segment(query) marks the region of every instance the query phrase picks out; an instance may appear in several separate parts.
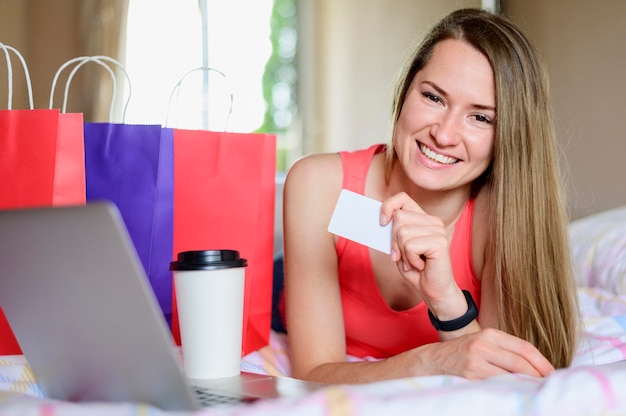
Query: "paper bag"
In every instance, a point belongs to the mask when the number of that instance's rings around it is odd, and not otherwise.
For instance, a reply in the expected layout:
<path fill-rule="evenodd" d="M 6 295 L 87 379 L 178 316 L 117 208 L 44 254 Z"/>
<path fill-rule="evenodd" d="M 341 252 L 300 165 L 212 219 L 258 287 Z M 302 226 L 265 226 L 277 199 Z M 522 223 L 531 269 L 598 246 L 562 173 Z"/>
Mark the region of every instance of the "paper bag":
<path fill-rule="evenodd" d="M 11 47 L 0 44 L 8 63 L 9 93 L 8 110 L 0 110 L 0 176 L 2 183 L 2 192 L 0 192 L 0 209 L 14 209 L 38 206 L 80 204 L 85 202 L 85 179 L 82 125 L 82 114 L 62 115 L 58 109 L 34 109 L 30 79 L 26 63 L 18 51 Z M 12 74 L 9 51 L 14 52 L 21 61 L 27 81 L 30 109 L 24 110 L 12 110 Z M 21 353 L 17 342 L 3 313 L 0 308 L 0 355 Z"/>
<path fill-rule="evenodd" d="M 173 131 L 158 125 L 125 124 L 123 118 L 121 123 L 113 122 L 113 105 L 117 91 L 117 79 L 110 66 L 120 67 L 128 82 L 129 90 L 126 107 L 130 98 L 130 80 L 123 66 L 115 59 L 105 56 L 89 56 L 71 59 L 60 68 L 75 64 L 67 80 L 65 94 L 67 100 L 67 90 L 76 71 L 89 62 L 97 63 L 111 75 L 113 83 L 112 103 L 108 122 L 84 122 L 84 145 L 86 176 L 86 201 L 106 200 L 115 204 L 120 212 L 151 286 L 167 321 L 171 320 L 172 284 L 169 262 L 172 258 L 173 214 Z"/>
<path fill-rule="evenodd" d="M 157 125 L 138 125 L 107 123 L 85 123 L 85 146 L 87 193 L 87 201 L 107 200 L 114 203 L 119 210 L 166 320 L 171 320 L 172 282 L 169 264 L 172 258 L 173 210 L 172 182 L 173 178 L 172 152 L 173 138 L 171 129 L 164 129 Z"/>
<path fill-rule="evenodd" d="M 242 356 L 269 344 L 271 316 L 276 155 L 276 139 L 275 135 L 233 133 L 192 130 L 174 129 L 174 253 L 190 250 L 217 249 L 237 249 L 243 258 L 248 260 L 245 276 L 243 337 Z M 180 337 L 176 304 L 174 300 L 172 327 L 175 340 L 180 344 Z"/>

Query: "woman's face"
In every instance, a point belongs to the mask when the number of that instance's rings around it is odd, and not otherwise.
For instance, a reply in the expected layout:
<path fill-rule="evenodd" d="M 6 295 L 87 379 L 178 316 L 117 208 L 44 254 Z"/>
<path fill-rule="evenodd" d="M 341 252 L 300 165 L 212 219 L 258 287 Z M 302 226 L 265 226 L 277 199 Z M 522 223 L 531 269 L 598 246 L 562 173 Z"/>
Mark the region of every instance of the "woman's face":
<path fill-rule="evenodd" d="M 495 137 L 496 106 L 493 69 L 486 57 L 463 40 L 444 40 L 436 45 L 431 58 L 425 67 L 416 74 L 409 88 L 394 131 L 394 145 L 400 163 L 409 179 L 420 188 L 437 191 L 467 187 L 488 168 L 491 162 Z"/>

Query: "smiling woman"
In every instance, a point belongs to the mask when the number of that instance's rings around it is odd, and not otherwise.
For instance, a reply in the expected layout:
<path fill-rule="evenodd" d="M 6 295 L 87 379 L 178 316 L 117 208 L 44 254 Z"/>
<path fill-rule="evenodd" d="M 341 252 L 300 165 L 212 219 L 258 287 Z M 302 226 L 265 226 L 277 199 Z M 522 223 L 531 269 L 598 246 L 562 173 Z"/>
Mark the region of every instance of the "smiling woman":
<path fill-rule="evenodd" d="M 399 163 L 411 182 L 422 189 L 440 190 L 453 189 L 462 186 L 467 188 L 463 201 L 469 196 L 473 180 L 485 172 L 491 162 L 495 131 L 495 99 L 493 71 L 489 62 L 483 54 L 469 44 L 455 40 L 447 40 L 439 43 L 434 49 L 428 65 L 418 72 L 410 85 L 395 127 L 394 142 Z"/>
<path fill-rule="evenodd" d="M 571 363 L 577 340 L 577 308 L 567 238 L 567 224 L 544 71 L 524 34 L 504 16 L 477 9 L 460 9 L 443 18 L 414 51 L 398 82 L 393 105 L 392 130 L 388 142 L 356 151 L 308 155 L 294 164 L 288 173 L 284 189 L 285 271 L 285 306 L 293 376 L 330 383 L 352 383 L 419 375 L 451 374 L 473 379 L 512 372 L 541 377 Z M 392 226 L 390 256 L 329 233 L 327 227 L 342 188 L 382 201 L 379 224 Z"/>

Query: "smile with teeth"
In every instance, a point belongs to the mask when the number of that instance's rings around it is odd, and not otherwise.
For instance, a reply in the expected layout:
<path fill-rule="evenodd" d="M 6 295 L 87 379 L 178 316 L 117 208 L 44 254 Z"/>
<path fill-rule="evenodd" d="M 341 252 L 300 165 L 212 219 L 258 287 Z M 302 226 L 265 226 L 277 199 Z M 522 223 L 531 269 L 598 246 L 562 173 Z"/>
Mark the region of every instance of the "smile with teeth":
<path fill-rule="evenodd" d="M 451 157 L 442 155 L 435 152 L 423 144 L 419 142 L 419 147 L 421 151 L 424 155 L 430 159 L 439 163 L 450 165 L 456 163 L 458 159 Z"/>

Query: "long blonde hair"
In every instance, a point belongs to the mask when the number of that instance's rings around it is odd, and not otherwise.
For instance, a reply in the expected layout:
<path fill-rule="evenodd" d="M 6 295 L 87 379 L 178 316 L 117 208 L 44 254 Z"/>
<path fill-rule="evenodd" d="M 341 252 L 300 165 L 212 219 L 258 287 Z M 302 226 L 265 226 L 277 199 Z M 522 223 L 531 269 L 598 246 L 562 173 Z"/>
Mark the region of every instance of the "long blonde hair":
<path fill-rule="evenodd" d="M 410 84 L 416 73 L 425 66 L 438 42 L 450 38 L 463 40 L 484 54 L 489 60 L 494 71 L 497 113 L 493 161 L 484 174 L 473 183 L 474 192 L 486 185 L 490 195 L 491 249 L 494 254 L 498 318 L 500 329 L 533 343 L 557 368 L 570 366 L 577 344 L 579 318 L 567 229 L 568 220 L 564 199 L 557 147 L 549 102 L 547 76 L 536 52 L 523 33 L 507 18 L 477 9 L 456 10 L 438 23 L 421 44 L 407 66 L 397 87 L 393 107 L 393 127 L 397 121 Z M 392 143 L 386 150 L 386 177 L 388 181 L 397 156 Z"/>

